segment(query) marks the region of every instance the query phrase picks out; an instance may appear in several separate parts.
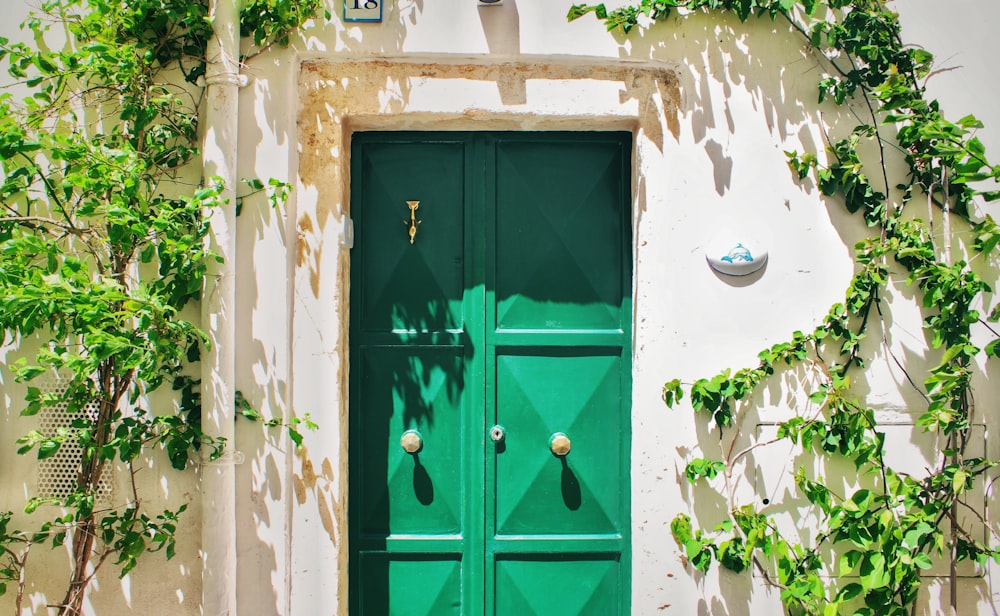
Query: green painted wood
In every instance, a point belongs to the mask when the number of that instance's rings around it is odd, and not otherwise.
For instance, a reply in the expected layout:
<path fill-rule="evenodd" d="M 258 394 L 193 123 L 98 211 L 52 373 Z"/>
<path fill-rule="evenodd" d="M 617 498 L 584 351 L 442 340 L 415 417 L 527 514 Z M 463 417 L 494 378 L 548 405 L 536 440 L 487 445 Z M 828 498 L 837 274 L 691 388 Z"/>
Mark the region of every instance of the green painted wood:
<path fill-rule="evenodd" d="M 542 558 L 524 558 L 513 560 L 498 560 L 497 568 L 496 614 L 510 615 L 524 615 L 571 614 L 575 616 L 603 616 L 622 613 L 621 591 L 623 584 L 620 564 L 617 560 L 609 558 L 595 558 L 588 555 L 560 554 Z"/>
<path fill-rule="evenodd" d="M 621 485 L 622 418 L 619 413 L 623 398 L 621 387 L 621 362 L 614 349 L 587 347 L 544 347 L 501 351 L 497 356 L 497 418 L 508 431 L 505 451 L 496 457 L 495 491 L 496 495 L 496 535 L 601 535 L 622 536 Z M 571 439 L 571 452 L 563 457 L 554 456 L 549 449 L 549 437 L 556 432 L 564 432 Z"/>
<path fill-rule="evenodd" d="M 364 184 L 353 189 L 365 191 L 357 196 L 362 203 L 354 222 L 364 231 L 364 242 L 358 244 L 364 268 L 360 286 L 351 288 L 353 292 L 360 291 L 361 330 L 366 332 L 409 331 L 425 332 L 462 328 L 462 302 L 465 283 L 463 268 L 464 250 L 463 217 L 465 144 L 458 142 L 420 142 L 392 141 L 365 145 L 358 165 Z M 415 215 L 421 222 L 412 246 L 408 241 L 406 221 L 409 217 L 408 200 L 421 201 Z"/>
<path fill-rule="evenodd" d="M 351 262 L 351 386 L 349 519 L 351 614 L 411 614 L 516 615 L 538 613 L 625 614 L 629 604 L 629 484 L 628 471 L 630 368 L 629 134 L 620 133 L 356 133 L 352 145 L 352 215 L 356 226 Z M 412 246 L 406 234 L 407 201 L 420 199 L 420 225 Z M 549 436 L 564 431 L 573 442 L 569 455 L 558 457 L 549 452 Z M 399 438 L 405 430 L 418 430 L 424 446 L 415 456 L 400 449 Z M 486 435 L 495 422 L 505 427 L 507 439 L 495 445 Z"/>
<path fill-rule="evenodd" d="M 462 394 L 464 390 L 462 347 L 409 345 L 405 346 L 375 346 L 362 348 L 358 355 L 362 377 L 360 398 L 366 402 L 366 413 L 359 418 L 356 444 L 365 460 L 378 460 L 378 464 L 361 464 L 358 487 L 351 495 L 361 500 L 359 527 L 361 535 L 378 537 L 405 534 L 458 535 L 462 531 L 461 514 L 467 497 L 461 474 L 453 471 L 463 465 Z M 400 437 L 406 430 L 417 430 L 424 442 L 424 448 L 416 454 L 407 454 L 400 446 Z"/>
<path fill-rule="evenodd" d="M 461 563 L 457 560 L 432 556 L 416 557 L 406 554 L 395 554 L 383 552 L 362 552 L 359 556 L 359 576 L 362 589 L 359 611 L 365 614 L 390 614 L 394 616 L 462 615 Z"/>
<path fill-rule="evenodd" d="M 615 143 L 575 140 L 543 140 L 512 137 L 499 140 L 496 146 L 496 186 L 495 281 L 498 329 L 573 329 L 584 330 L 621 329 L 623 289 L 621 255 L 625 223 L 621 208 L 622 153 Z"/>
<path fill-rule="evenodd" d="M 471 259 L 467 259 L 468 234 L 467 209 L 473 187 L 465 180 L 473 149 L 461 135 L 357 135 L 352 146 L 352 213 L 356 236 L 351 265 L 349 476 L 350 610 L 352 614 L 393 615 L 466 614 L 482 595 L 482 518 L 466 505 L 481 493 L 481 446 L 466 440 L 469 433 L 482 433 L 481 426 L 470 425 L 473 408 L 482 408 L 482 388 L 468 385 L 482 382 L 481 371 L 475 369 L 473 337 L 481 337 L 482 317 L 470 319 L 472 289 L 477 286 Z M 418 430 L 424 446 L 416 455 L 405 454 L 399 443 L 405 430 Z M 411 245 L 408 234 L 409 200 L 421 200 L 415 216 L 422 221 Z"/>
<path fill-rule="evenodd" d="M 628 569 L 630 334 L 629 147 L 629 138 L 614 134 L 561 133 L 544 135 L 509 133 L 493 138 L 486 166 L 494 170 L 487 192 L 487 253 L 494 256 L 487 266 L 487 371 L 491 380 L 487 401 L 487 415 L 507 429 L 508 443 L 486 459 L 486 577 L 495 582 L 487 588 L 487 614 L 625 614 L 629 603 Z M 560 458 L 548 451 L 549 437 L 563 431 L 573 443 L 569 454 Z"/>

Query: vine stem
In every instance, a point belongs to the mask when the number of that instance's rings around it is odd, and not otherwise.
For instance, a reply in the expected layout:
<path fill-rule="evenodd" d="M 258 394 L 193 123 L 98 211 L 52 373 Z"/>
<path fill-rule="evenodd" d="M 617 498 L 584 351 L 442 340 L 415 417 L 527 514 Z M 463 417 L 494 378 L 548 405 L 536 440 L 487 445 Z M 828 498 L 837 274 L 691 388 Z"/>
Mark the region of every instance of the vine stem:
<path fill-rule="evenodd" d="M 1000 337 L 1000 332 L 998 332 L 986 321 L 981 318 L 977 321 L 993 334 L 998 337 Z"/>
<path fill-rule="evenodd" d="M 926 100 L 918 76 L 929 69 L 929 55 L 912 53 L 900 40 L 899 21 L 882 0 L 859 0 L 818 3 L 830 12 L 813 24 L 813 14 L 799 2 L 795 11 L 783 10 L 778 2 L 743 3 L 688 0 L 670 6 L 738 13 L 742 22 L 749 19 L 748 3 L 780 15 L 811 44 L 811 54 L 821 66 L 830 66 L 821 94 L 831 93 L 844 110 L 866 125 L 851 132 L 852 138 L 872 137 L 878 142 L 878 160 L 886 194 L 877 199 L 857 198 L 857 190 L 876 192 L 861 170 L 862 162 L 853 140 L 843 154 L 834 148 L 824 127 L 823 136 L 840 166 L 824 193 L 844 195 L 852 212 L 863 205 L 866 224 L 879 227 L 877 237 L 870 238 L 866 254 L 856 253 L 864 271 L 852 280 L 845 317 L 834 315 L 824 321 L 824 333 L 843 343 L 840 362 L 832 367 L 838 379 L 863 371 L 861 342 L 873 317 L 881 322 L 882 348 L 928 405 L 947 408 L 946 437 L 937 440 L 939 467 L 901 492 L 927 502 L 926 521 L 934 527 L 934 543 L 950 538 L 950 610 L 957 614 L 957 563 L 961 538 L 972 540 L 968 530 L 959 523 L 961 485 L 954 482 L 959 471 L 966 481 L 983 473 L 981 467 L 967 467 L 964 458 L 975 409 L 969 380 L 970 353 L 961 347 L 971 344 L 967 325 L 956 322 L 950 311 L 970 311 L 970 305 L 959 295 L 981 296 L 983 292 L 963 279 L 970 270 L 954 271 L 952 250 L 952 213 L 964 216 L 971 197 L 965 183 L 971 175 L 964 169 L 965 161 L 989 166 L 979 152 L 966 147 L 966 124 L 950 124 L 938 114 L 936 104 Z M 908 284 L 917 283 L 926 299 L 943 295 L 949 306 L 941 306 L 938 317 L 926 321 L 935 349 L 943 345 L 948 358 L 965 351 L 930 371 L 935 378 L 922 389 L 889 345 L 890 328 L 879 297 L 888 288 L 888 265 L 893 256 L 909 270 Z M 890 491 L 881 447 L 884 439 L 872 410 L 863 406 L 863 398 L 849 400 L 839 391 L 837 401 L 824 400 L 858 426 L 858 439 L 877 438 L 872 464 L 878 464 L 882 482 L 881 509 L 893 514 L 894 529 L 903 524 L 895 491 Z M 865 601 L 894 602 L 916 613 L 915 590 L 921 584 L 913 567 L 890 589 L 866 590 Z M 736 516 L 734 468 L 751 451 L 774 442 L 759 443 L 736 451 L 738 433 L 746 417 L 742 412 L 734 423 L 737 434 L 724 446 L 726 490 L 731 520 Z M 892 147 L 906 158 L 911 178 L 897 206 L 891 199 L 887 154 Z M 926 191 L 930 240 L 919 225 L 908 226 L 901 216 L 914 190 Z M 619 10 L 602 18 L 610 25 L 636 25 L 635 14 L 649 15 L 657 4 L 643 1 L 642 6 Z M 896 113 L 909 133 L 902 144 L 887 142 L 878 119 Z M 784 607 L 811 609 L 808 602 L 819 594 L 809 591 L 809 598 L 790 597 Z M 942 240 L 934 241 L 935 204 L 942 210 Z M 790 572 L 789 587 L 805 582 L 806 568 Z M 1000 555 L 998 550 L 975 543 L 978 554 Z M 956 208 L 950 207 L 950 181 L 956 181 Z M 925 554 L 933 549 L 928 540 L 916 547 Z M 956 136 L 932 137 L 954 128 Z M 812 168 L 819 174 L 823 168 L 813 158 Z M 871 120 L 861 120 L 863 103 Z M 1000 337 L 995 329 L 979 319 L 993 335 Z M 751 392 L 757 384 L 739 383 Z M 764 568 L 753 553 L 754 567 Z M 942 526 L 948 518 L 951 532 Z M 840 57 L 823 54 L 835 50 Z M 815 546 L 806 553 L 815 556 Z"/>
<path fill-rule="evenodd" d="M 7 556 L 16 567 L 18 572 L 17 587 L 17 592 L 15 598 L 15 606 L 14 613 L 18 615 L 22 613 L 22 608 L 23 598 L 26 582 L 25 571 L 29 554 L 32 544 L 29 540 L 19 537 L 7 537 L 12 541 L 16 541 L 24 543 L 24 548 L 20 555 L 14 551 L 6 547 L 0 547 L 0 551 L 6 554 Z"/>
<path fill-rule="evenodd" d="M 944 213 L 943 220 L 944 246 L 944 261 L 949 267 L 952 263 L 951 244 L 951 226 L 949 213 L 950 209 L 949 181 L 948 174 L 948 169 L 946 165 L 941 165 L 943 197 L 944 204 L 943 209 Z"/>
<path fill-rule="evenodd" d="M 82 229 L 69 224 L 51 218 L 40 216 L 7 216 L 0 218 L 0 223 L 8 222 L 13 223 L 29 223 L 24 225 L 30 227 L 30 223 L 37 223 L 43 225 L 54 227 L 62 230 L 69 234 L 83 238 L 90 230 L 86 229 Z"/>
<path fill-rule="evenodd" d="M 876 303 L 876 309 L 879 315 L 879 321 L 882 325 L 881 329 L 883 347 L 887 354 L 901 371 L 908 382 L 912 387 L 926 402 L 930 403 L 931 399 L 923 389 L 921 389 L 913 379 L 902 363 L 897 357 L 890 347 L 886 332 L 884 316 L 881 307 L 881 303 Z"/>

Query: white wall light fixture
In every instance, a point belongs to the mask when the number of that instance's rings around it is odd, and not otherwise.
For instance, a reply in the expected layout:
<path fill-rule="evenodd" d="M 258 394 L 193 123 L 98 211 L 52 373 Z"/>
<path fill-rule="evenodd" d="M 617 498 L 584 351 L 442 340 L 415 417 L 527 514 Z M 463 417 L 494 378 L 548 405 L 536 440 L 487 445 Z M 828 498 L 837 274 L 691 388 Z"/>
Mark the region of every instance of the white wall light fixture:
<path fill-rule="evenodd" d="M 756 272 L 765 266 L 768 258 L 768 252 L 755 239 L 740 235 L 727 235 L 711 242 L 706 251 L 706 258 L 712 269 L 722 274 L 730 276 L 745 276 Z"/>

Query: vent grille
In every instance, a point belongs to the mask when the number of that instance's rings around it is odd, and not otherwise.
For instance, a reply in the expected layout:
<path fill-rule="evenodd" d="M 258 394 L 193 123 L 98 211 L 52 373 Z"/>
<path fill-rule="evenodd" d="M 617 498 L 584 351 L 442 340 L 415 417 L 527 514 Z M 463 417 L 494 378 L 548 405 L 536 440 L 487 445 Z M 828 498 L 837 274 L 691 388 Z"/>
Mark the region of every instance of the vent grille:
<path fill-rule="evenodd" d="M 53 456 L 40 461 L 38 465 L 38 496 L 42 498 L 65 499 L 75 491 L 80 467 L 83 457 L 82 449 L 75 439 L 67 439 Z M 39 423 L 38 430 L 45 436 L 52 437 L 58 434 L 60 429 L 73 430 L 72 424 L 75 419 L 85 417 L 92 419 L 96 417 L 98 411 L 96 403 L 89 405 L 79 412 L 72 413 L 67 410 L 65 402 L 43 408 L 37 416 Z M 98 483 L 95 499 L 95 505 L 109 505 L 112 494 L 111 465 L 105 465 Z M 38 387 L 43 391 L 63 394 L 68 386 L 57 376 L 53 375 L 39 380 Z"/>

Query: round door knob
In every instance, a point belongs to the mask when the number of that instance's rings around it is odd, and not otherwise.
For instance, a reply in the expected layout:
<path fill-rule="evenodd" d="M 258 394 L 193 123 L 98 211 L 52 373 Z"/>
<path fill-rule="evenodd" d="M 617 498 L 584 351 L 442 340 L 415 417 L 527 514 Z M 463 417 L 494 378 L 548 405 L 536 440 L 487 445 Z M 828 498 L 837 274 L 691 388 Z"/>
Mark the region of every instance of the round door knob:
<path fill-rule="evenodd" d="M 422 437 L 418 431 L 414 430 L 407 430 L 402 435 L 400 439 L 400 445 L 405 452 L 409 454 L 416 454 L 422 449 L 423 445 Z"/>
<path fill-rule="evenodd" d="M 571 441 L 565 433 L 557 432 L 552 434 L 549 440 L 549 446 L 552 453 L 557 456 L 562 457 L 567 455 L 571 449 Z"/>
<path fill-rule="evenodd" d="M 494 425 L 490 430 L 489 434 L 490 438 L 494 443 L 498 443 L 502 442 L 505 438 L 505 430 L 503 426 L 499 425 Z"/>

